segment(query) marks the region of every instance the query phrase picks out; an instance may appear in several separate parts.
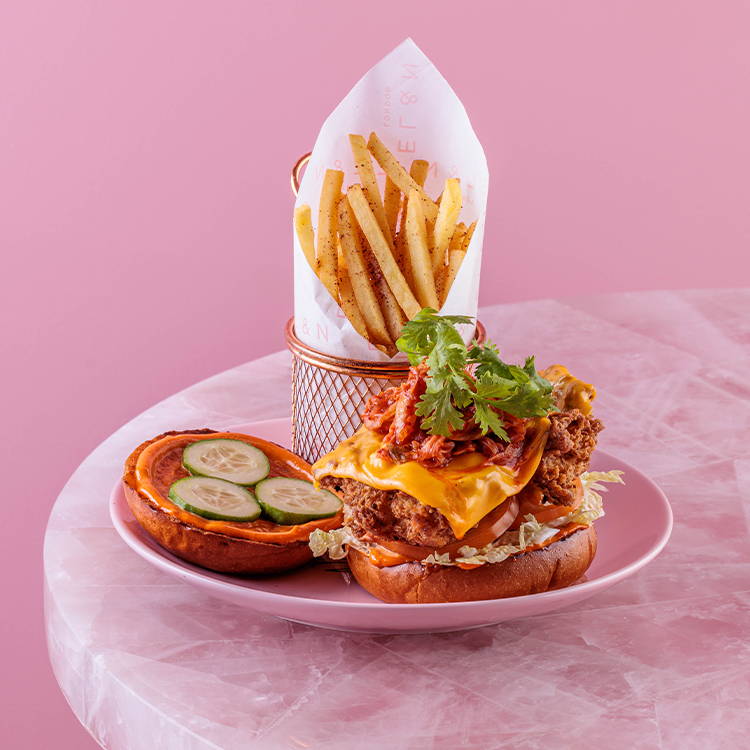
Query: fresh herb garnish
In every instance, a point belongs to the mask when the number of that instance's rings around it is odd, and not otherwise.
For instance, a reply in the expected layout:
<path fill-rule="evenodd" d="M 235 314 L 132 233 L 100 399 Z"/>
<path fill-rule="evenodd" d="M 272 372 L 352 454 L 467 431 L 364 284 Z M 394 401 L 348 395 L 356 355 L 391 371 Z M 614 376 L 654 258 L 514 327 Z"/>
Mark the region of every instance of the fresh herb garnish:
<path fill-rule="evenodd" d="M 413 319 L 406 323 L 395 345 L 407 355 L 412 366 L 424 361 L 428 367 L 427 387 L 416 408 L 416 414 L 422 418 L 421 427 L 430 434 L 447 436 L 465 426 L 463 410 L 472 404 L 475 408 L 474 419 L 484 435 L 490 431 L 505 441 L 509 439 L 498 410 L 520 418 L 544 416 L 555 409 L 552 397 L 552 385 L 536 372 L 533 357 L 528 357 L 523 367 L 507 364 L 501 360 L 497 349 L 491 342 L 480 346 L 475 340 L 468 349 L 454 326 L 473 323 L 473 319 L 466 316 L 439 316 L 434 309 L 424 308 Z"/>

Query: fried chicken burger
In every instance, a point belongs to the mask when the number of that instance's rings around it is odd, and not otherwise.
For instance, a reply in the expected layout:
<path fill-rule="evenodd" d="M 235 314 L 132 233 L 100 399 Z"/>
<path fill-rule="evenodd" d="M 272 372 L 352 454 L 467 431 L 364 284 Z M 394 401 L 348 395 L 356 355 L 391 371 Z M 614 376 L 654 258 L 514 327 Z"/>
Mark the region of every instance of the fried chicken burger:
<path fill-rule="evenodd" d="M 383 601 L 399 603 L 448 602 L 519 596 L 568 586 L 581 578 L 595 557 L 597 542 L 593 521 L 602 516 L 601 481 L 622 482 L 618 472 L 588 472 L 589 461 L 603 424 L 591 414 L 595 390 L 558 365 L 537 373 L 532 356 L 521 367 L 504 363 L 493 344 L 466 346 L 455 326 L 473 322 L 465 316 L 439 316 L 427 307 L 405 326 L 397 345 L 409 357 L 411 369 L 405 382 L 368 399 L 359 431 L 313 465 L 315 482 L 338 495 L 344 503 L 344 527 L 313 532 L 309 542 L 315 554 L 346 559 L 355 578 L 368 591 Z"/>

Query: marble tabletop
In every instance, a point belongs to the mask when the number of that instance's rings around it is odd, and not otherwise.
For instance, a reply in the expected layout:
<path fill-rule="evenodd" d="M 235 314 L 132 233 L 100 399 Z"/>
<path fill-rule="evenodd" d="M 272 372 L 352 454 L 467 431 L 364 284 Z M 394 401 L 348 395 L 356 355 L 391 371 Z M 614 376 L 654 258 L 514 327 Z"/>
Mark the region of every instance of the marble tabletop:
<path fill-rule="evenodd" d="M 327 750 L 498 748 L 698 749 L 747 747 L 750 724 L 750 384 L 750 290 L 634 293 L 484 307 L 480 316 L 507 359 L 536 353 L 539 365 L 560 362 L 599 388 L 596 411 L 606 424 L 600 446 L 650 474 L 669 496 L 676 519 L 672 539 L 660 556 L 637 575 L 569 610 L 462 633 L 410 636 L 373 636 L 321 630 L 268 617 L 210 598 L 143 561 L 118 538 L 108 516 L 108 497 L 126 455 L 141 441 L 164 430 L 225 425 L 288 415 L 290 363 L 287 353 L 278 353 L 220 374 L 167 399 L 118 430 L 81 464 L 61 493 L 51 514 L 45 538 L 46 614 L 50 657 L 59 683 L 77 716 L 103 746 L 110 749 L 323 748 Z"/>

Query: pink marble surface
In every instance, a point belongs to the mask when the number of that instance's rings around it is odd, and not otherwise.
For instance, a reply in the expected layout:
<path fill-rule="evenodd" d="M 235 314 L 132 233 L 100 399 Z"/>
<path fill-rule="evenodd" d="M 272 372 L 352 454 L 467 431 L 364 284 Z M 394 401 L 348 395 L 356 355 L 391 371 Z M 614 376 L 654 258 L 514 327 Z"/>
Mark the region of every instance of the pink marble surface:
<path fill-rule="evenodd" d="M 124 457 L 137 442 L 164 429 L 216 425 L 281 416 L 288 412 L 288 356 L 282 352 L 228 371 L 168 399 L 125 425 L 87 458 L 61 493 L 50 519 L 45 542 L 46 608 L 50 655 L 62 689 L 79 718 L 106 748 L 318 748 L 352 750 L 375 748 L 518 748 L 565 747 L 622 749 L 744 747 L 750 730 L 750 538 L 750 452 L 746 444 L 750 425 L 750 289 L 620 294 L 563 301 L 542 301 L 484 308 L 482 319 L 507 356 L 518 358 L 533 350 L 541 364 L 560 361 L 599 387 L 598 413 L 607 423 L 601 446 L 649 473 L 669 495 L 676 519 L 672 539 L 659 558 L 633 578 L 569 610 L 464 633 L 427 636 L 370 636 L 324 631 L 271 619 L 208 598 L 151 568 L 123 544 L 108 522 L 107 497 Z"/>

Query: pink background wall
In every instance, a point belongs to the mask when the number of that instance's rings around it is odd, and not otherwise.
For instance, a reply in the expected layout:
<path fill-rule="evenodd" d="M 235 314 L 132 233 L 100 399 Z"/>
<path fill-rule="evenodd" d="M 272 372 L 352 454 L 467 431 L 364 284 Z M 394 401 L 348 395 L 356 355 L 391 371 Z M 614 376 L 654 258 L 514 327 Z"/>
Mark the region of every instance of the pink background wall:
<path fill-rule="evenodd" d="M 439 1 L 381 2 L 383 13 L 366 12 L 362 3 L 286 2 L 24 2 L 0 4 L 0 225 L 4 422 L 12 441 L 5 477 L 2 566 L 21 575 L 6 579 L 0 632 L 4 673 L 15 675 L 1 684 L 0 746 L 7 747 L 93 747 L 66 707 L 47 666 L 41 621 L 40 549 L 46 518 L 58 490 L 84 455 L 125 420 L 161 398 L 205 376 L 282 347 L 281 328 L 291 309 L 289 166 L 312 142 L 325 115 L 365 70 L 406 36 L 411 34 L 461 95 L 487 153 L 492 177 L 482 290 L 482 303 L 627 289 L 748 284 L 750 145 L 750 5 L 745 2 L 600 2 L 465 2 L 460 7 Z"/>

